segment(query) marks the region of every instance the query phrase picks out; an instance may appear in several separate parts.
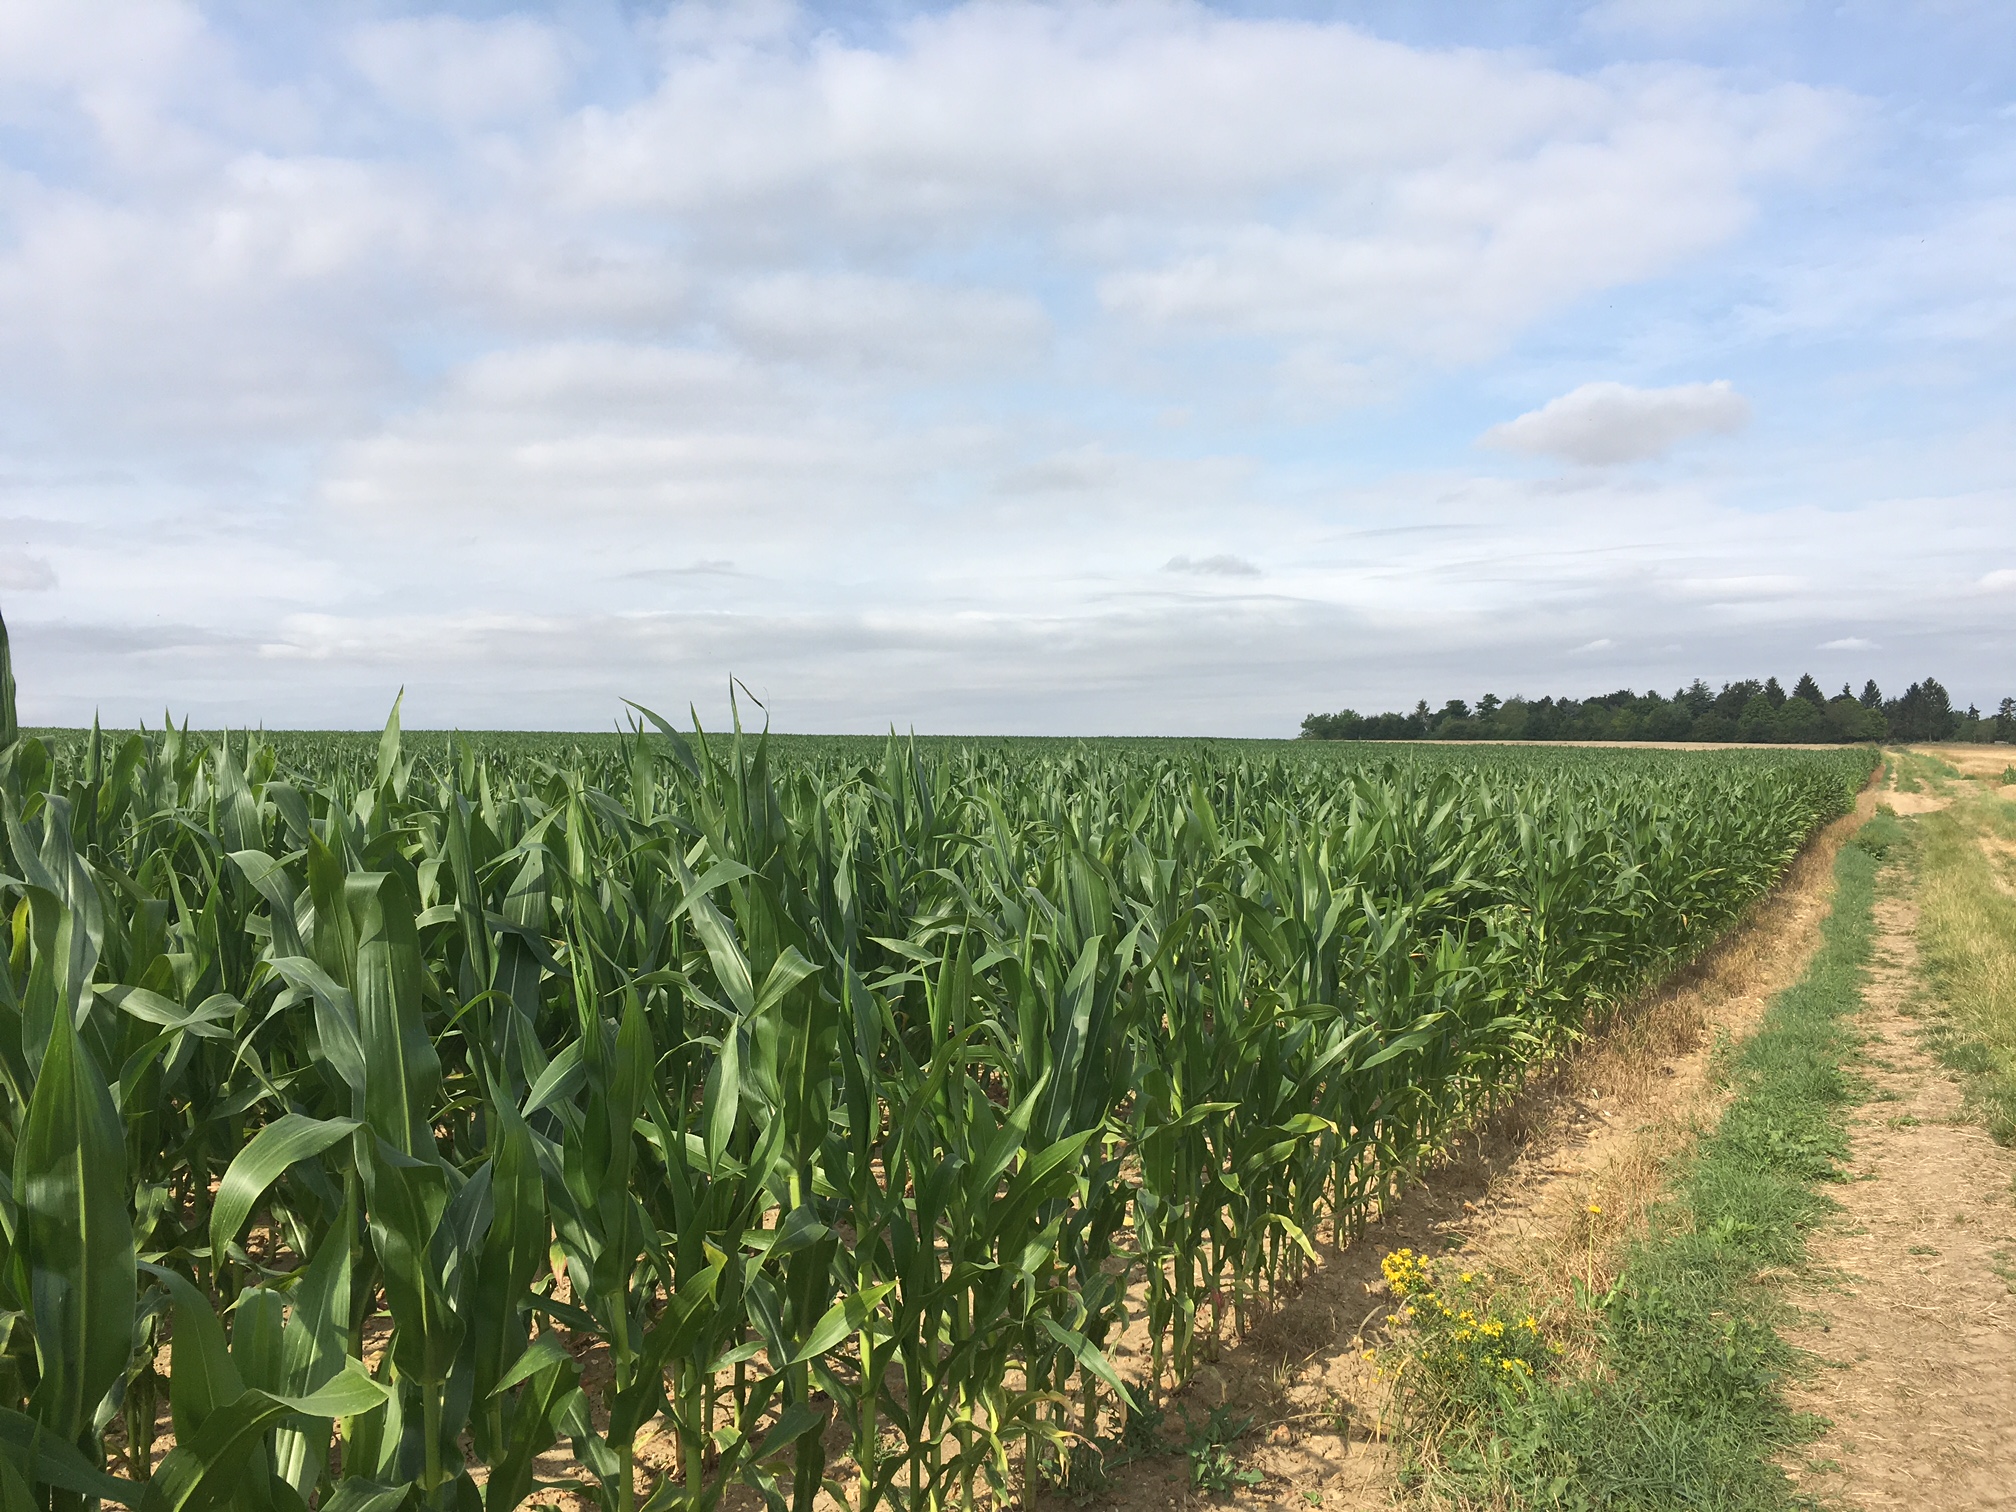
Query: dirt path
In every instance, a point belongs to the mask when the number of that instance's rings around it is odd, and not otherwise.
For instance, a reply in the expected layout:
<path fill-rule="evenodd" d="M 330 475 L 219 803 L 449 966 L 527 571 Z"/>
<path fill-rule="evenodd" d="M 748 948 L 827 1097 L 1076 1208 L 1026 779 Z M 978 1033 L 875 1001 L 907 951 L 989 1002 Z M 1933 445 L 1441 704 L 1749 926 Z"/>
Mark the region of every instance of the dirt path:
<path fill-rule="evenodd" d="M 1962 1114 L 1960 1089 L 1920 1044 L 1913 906 L 1906 897 L 1878 899 L 1876 958 L 1860 1027 L 1868 1038 L 1866 1074 L 1873 1096 L 1852 1117 L 1851 1179 L 1835 1192 L 1844 1212 L 1811 1246 L 1815 1265 L 1842 1276 L 1840 1286 L 1817 1299 L 1818 1320 L 1793 1338 L 1828 1363 L 1795 1397 L 1796 1405 L 1832 1419 L 1834 1428 L 1808 1452 L 1805 1488 L 1861 1508 L 2016 1508 L 2016 1153 L 1999 1146 Z"/>
<path fill-rule="evenodd" d="M 1139 1459 L 1111 1471 L 1105 1484 L 1052 1492 L 1037 1499 L 1045 1512 L 1083 1505 L 1129 1512 L 1179 1512 L 1204 1498 L 1191 1486 L 1183 1423 L 1202 1428 L 1217 1407 L 1223 1420 L 1251 1424 L 1233 1448 L 1242 1470 L 1261 1478 L 1212 1501 L 1217 1505 L 1352 1509 L 1390 1505 L 1397 1467 L 1378 1426 L 1384 1392 L 1363 1357 L 1366 1337 L 1388 1310 L 1378 1259 L 1401 1245 L 1434 1254 L 1457 1251 L 1540 1292 L 1566 1288 L 1569 1273 L 1605 1281 L 1677 1156 L 1720 1109 L 1710 1070 L 1715 1045 L 1747 1035 L 1772 995 L 1797 980 L 1813 956 L 1832 896 L 1832 867 L 1839 848 L 1879 800 L 1874 790 L 1862 794 L 1856 813 L 1830 825 L 1792 866 L 1783 882 L 1726 940 L 1612 1025 L 1552 1073 L 1538 1078 L 1519 1099 L 1343 1252 L 1327 1251 L 1324 1265 L 1291 1296 L 1170 1399 L 1163 1437 L 1174 1452 Z M 1137 1364 L 1124 1345 L 1115 1352 L 1123 1372 Z"/>

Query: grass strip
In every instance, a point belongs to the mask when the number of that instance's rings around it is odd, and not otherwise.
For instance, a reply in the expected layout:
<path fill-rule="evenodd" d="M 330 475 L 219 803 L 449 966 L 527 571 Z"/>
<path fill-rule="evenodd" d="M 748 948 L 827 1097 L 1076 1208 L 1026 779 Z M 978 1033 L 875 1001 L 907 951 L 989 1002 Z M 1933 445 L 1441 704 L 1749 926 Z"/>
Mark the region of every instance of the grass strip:
<path fill-rule="evenodd" d="M 1848 1146 L 1843 1111 L 1855 1094 L 1849 1061 L 1872 938 L 1876 873 L 1902 828 L 1894 816 L 1878 815 L 1841 851 L 1835 870 L 1837 890 L 1819 951 L 1803 979 L 1774 998 L 1756 1034 L 1731 1055 L 1726 1069 L 1734 1094 L 1718 1126 L 1687 1155 L 1608 1294 L 1582 1299 L 1599 1313 L 1596 1369 L 1557 1377 L 1529 1347 L 1513 1365 L 1500 1356 L 1521 1331 L 1519 1298 L 1469 1299 L 1451 1285 L 1429 1308 L 1413 1305 L 1413 1349 L 1400 1377 L 1409 1426 L 1409 1481 L 1427 1499 L 1466 1507 L 1770 1509 L 1809 1505 L 1777 1461 L 1825 1425 L 1791 1410 L 1782 1388 L 1801 1360 L 1778 1330 L 1792 1314 L 1778 1279 L 1804 1262 L 1809 1233 L 1836 1206 L 1823 1189 L 1839 1177 Z"/>
<path fill-rule="evenodd" d="M 1917 872 L 1918 937 L 1922 967 L 1932 988 L 1933 1012 L 1926 1025 L 1928 1046 L 1949 1066 L 1962 1074 L 1968 1109 L 2000 1143 L 2016 1143 L 2016 804 L 1993 795 L 1969 793 L 1947 809 L 1914 820 L 1910 859 Z"/>

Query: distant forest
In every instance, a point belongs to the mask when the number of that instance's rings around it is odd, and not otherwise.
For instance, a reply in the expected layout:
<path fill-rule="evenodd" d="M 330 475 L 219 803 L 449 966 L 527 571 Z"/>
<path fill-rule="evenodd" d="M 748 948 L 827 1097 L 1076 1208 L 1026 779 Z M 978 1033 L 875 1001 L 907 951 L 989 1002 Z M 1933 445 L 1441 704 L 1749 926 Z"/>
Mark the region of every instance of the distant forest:
<path fill-rule="evenodd" d="M 1412 712 L 1362 715 L 1350 709 L 1305 717 L 1302 738 L 1355 740 L 1442 739 L 1676 741 L 1770 743 L 1855 743 L 1869 741 L 2016 741 L 2016 698 L 2003 698 L 1994 714 L 1954 709 L 1947 690 L 1933 677 L 1911 685 L 1900 697 L 1886 698 L 1872 678 L 1857 696 L 1846 685 L 1830 699 L 1808 673 L 1787 694 L 1776 678 L 1725 683 L 1718 692 L 1699 679 L 1668 697 L 1652 690 L 1640 695 L 1628 689 L 1587 699 L 1481 697 L 1475 707 L 1454 698 L 1435 711 L 1423 699 Z"/>

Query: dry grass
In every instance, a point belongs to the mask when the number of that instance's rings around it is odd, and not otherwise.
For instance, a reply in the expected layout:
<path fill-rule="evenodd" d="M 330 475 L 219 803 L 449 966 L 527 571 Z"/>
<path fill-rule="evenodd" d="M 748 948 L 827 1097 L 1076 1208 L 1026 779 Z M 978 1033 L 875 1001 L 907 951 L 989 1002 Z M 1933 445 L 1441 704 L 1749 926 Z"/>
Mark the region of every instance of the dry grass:
<path fill-rule="evenodd" d="M 1999 796 L 2000 765 L 1992 757 L 1976 758 L 1979 770 L 1953 785 L 1957 802 L 1918 824 L 1918 941 L 1940 1010 L 1931 1027 L 1936 1048 L 1966 1079 L 1969 1109 L 2002 1142 L 2016 1142 L 2016 807 Z"/>
<path fill-rule="evenodd" d="M 1556 1328 L 1579 1353 L 1593 1349 L 1590 1314 L 1574 1302 L 1574 1283 L 1607 1288 L 1631 1242 L 1646 1231 L 1647 1214 L 1702 1131 L 1714 1125 L 1727 1101 L 1717 1052 L 1749 1036 L 1773 996 L 1800 979 L 1820 944 L 1819 926 L 1831 905 L 1833 866 L 1842 844 L 1874 810 L 1878 793 L 1864 792 L 1855 813 L 1829 826 L 1795 862 L 1784 882 L 1724 944 L 1619 1021 L 1566 1068 L 1564 1096 L 1550 1106 L 1555 1128 L 1540 1134 L 1539 1147 L 1573 1150 L 1525 1192 L 1507 1191 L 1494 1203 L 1473 1247 L 1507 1286 L 1551 1306 Z"/>

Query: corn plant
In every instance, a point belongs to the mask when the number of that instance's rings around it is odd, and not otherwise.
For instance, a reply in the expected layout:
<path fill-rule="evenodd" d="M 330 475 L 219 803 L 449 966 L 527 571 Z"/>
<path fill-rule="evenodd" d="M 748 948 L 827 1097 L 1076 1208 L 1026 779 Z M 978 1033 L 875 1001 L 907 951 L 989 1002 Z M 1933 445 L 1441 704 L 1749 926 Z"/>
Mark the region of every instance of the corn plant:
<path fill-rule="evenodd" d="M 389 721 L 380 736 L 195 736 L 186 727 L 38 738 L 18 731 L 0 626 L 0 899 L 8 925 L 0 1026 L 0 1500 L 62 1512 L 97 1499 L 150 1509 L 503 1512 L 542 1495 L 540 1456 L 565 1443 L 576 1489 L 608 1512 L 706 1511 L 738 1487 L 787 1512 L 830 1494 L 861 1512 L 1013 1500 L 1035 1471 L 1167 1390 L 1375 1213 L 1402 1180 L 1613 1006 L 1715 938 L 1867 776 L 1867 753 L 1605 751 L 803 741 L 682 730 L 642 709 L 612 738 L 427 737 Z M 1132 1318 L 1148 1323 L 1148 1368 L 1125 1380 L 1107 1348 Z"/>

